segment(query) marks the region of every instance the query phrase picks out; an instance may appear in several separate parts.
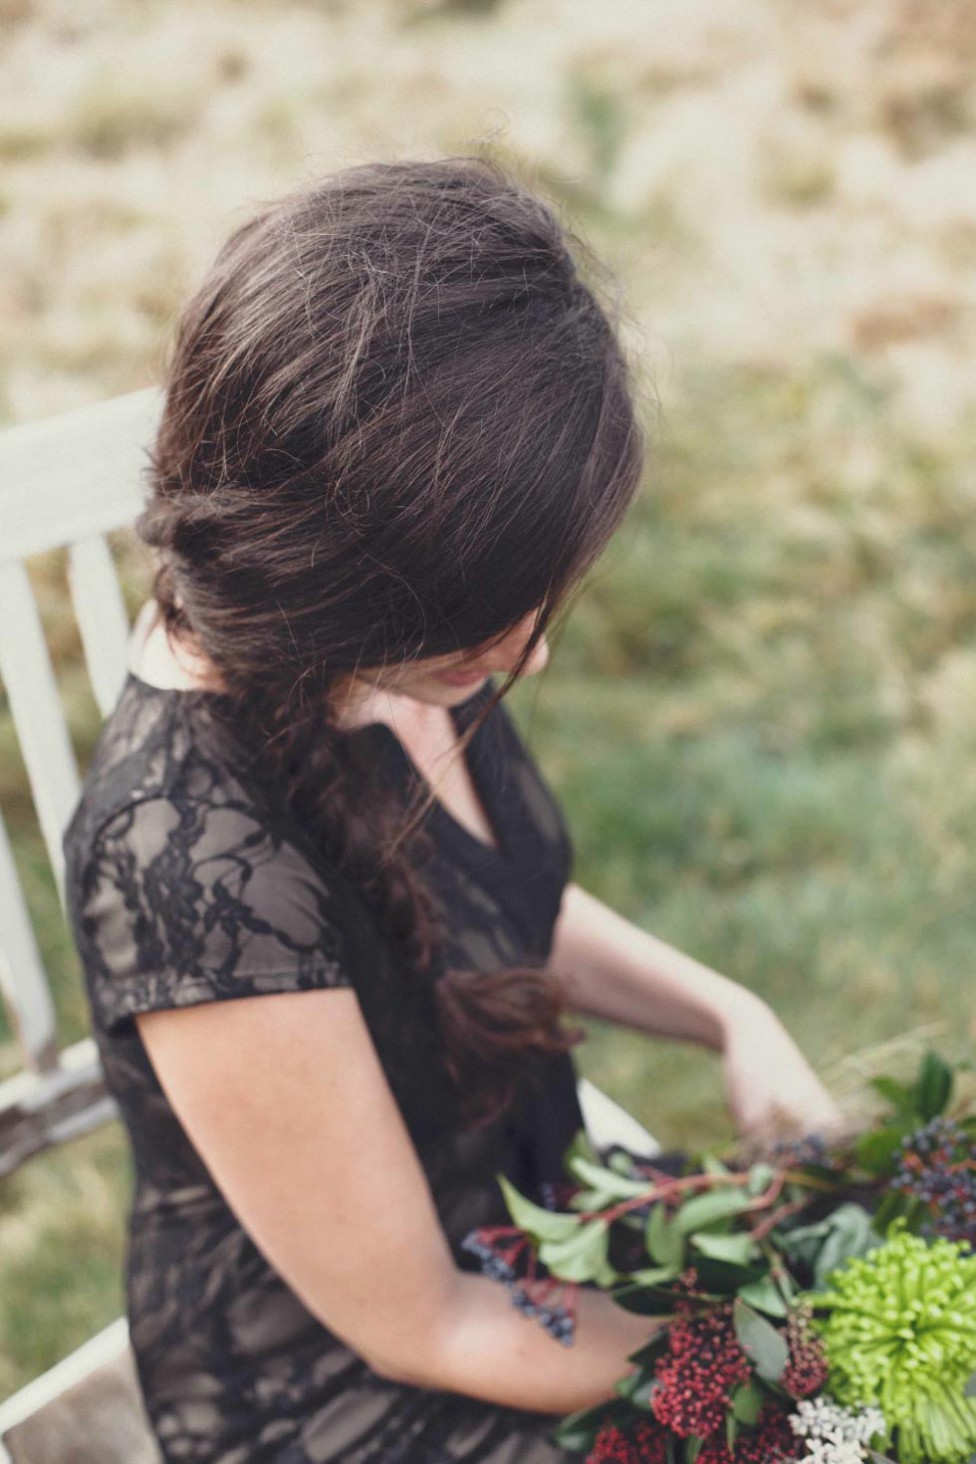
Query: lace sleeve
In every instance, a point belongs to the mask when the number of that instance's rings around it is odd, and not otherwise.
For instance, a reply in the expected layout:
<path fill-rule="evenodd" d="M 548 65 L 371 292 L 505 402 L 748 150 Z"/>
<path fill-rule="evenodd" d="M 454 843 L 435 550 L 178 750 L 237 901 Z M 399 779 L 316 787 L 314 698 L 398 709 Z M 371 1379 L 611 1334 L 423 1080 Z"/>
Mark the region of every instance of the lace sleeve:
<path fill-rule="evenodd" d="M 282 991 L 351 985 L 331 892 L 301 851 L 259 820 L 254 809 L 237 804 L 177 803 L 162 796 L 131 803 L 99 828 L 69 900 L 69 915 L 84 967 L 88 996 L 95 1022 L 111 1032 L 137 1012 Z"/>

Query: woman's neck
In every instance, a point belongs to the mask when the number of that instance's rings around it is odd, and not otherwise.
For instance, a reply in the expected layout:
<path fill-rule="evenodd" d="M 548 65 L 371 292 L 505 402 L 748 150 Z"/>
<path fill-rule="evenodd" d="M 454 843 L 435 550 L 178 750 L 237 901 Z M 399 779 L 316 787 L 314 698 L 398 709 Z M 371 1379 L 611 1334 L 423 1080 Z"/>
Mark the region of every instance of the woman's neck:
<path fill-rule="evenodd" d="M 213 663 L 203 654 L 169 636 L 157 602 L 149 599 L 139 612 L 130 639 L 128 666 L 141 680 L 162 689 L 222 691 L 226 690 Z M 412 699 L 358 681 L 339 693 L 333 703 L 339 725 L 351 729 L 378 721 L 386 722 L 399 732 L 421 731 L 428 722 L 437 722 L 438 708 L 430 708 Z"/>
<path fill-rule="evenodd" d="M 150 599 L 140 610 L 131 634 L 128 666 L 135 674 L 152 685 L 166 689 L 222 691 L 226 690 L 216 669 L 208 658 L 185 643 L 181 644 L 167 633 L 165 622 L 156 601 Z"/>

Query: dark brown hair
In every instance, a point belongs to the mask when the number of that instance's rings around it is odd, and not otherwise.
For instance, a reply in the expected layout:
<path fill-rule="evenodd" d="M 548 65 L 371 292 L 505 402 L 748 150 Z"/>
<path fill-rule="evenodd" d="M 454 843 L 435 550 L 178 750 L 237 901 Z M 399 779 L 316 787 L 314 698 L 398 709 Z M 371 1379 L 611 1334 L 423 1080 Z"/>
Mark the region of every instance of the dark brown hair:
<path fill-rule="evenodd" d="M 337 722 L 332 698 L 351 673 L 487 645 L 539 610 L 525 652 L 488 707 L 509 688 L 554 613 L 615 530 L 640 480 L 643 443 L 613 312 L 580 277 L 573 253 L 597 276 L 602 268 L 547 204 L 492 160 L 478 156 L 370 164 L 347 169 L 266 207 L 234 233 L 181 317 L 150 477 L 152 493 L 137 530 L 158 555 L 153 591 L 171 635 L 194 641 L 215 666 L 266 773 L 324 850 L 357 884 L 409 958 L 416 979 L 433 981 L 445 1054 L 469 1121 L 485 1121 L 509 1104 L 526 1053 L 563 1050 L 582 1034 L 562 1029 L 563 992 L 554 977 L 532 969 L 475 974 L 441 968 L 439 910 L 419 871 L 418 818 L 392 803 Z"/>

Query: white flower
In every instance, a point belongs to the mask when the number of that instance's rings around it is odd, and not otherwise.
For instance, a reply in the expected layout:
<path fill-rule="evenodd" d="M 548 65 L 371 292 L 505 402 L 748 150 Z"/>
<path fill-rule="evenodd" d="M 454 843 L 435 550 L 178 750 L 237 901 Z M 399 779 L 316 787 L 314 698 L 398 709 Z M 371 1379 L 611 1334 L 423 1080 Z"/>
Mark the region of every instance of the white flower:
<path fill-rule="evenodd" d="M 822 1395 L 813 1400 L 801 1400 L 789 1420 L 794 1434 L 807 1440 L 808 1450 L 805 1460 L 812 1464 L 861 1464 L 866 1458 L 865 1448 L 873 1438 L 886 1432 L 884 1416 L 878 1408 L 870 1407 L 856 1410 L 845 1408 Z"/>
<path fill-rule="evenodd" d="M 808 1450 L 803 1464 L 862 1464 L 865 1456 L 859 1443 L 816 1441 L 808 1443 Z"/>

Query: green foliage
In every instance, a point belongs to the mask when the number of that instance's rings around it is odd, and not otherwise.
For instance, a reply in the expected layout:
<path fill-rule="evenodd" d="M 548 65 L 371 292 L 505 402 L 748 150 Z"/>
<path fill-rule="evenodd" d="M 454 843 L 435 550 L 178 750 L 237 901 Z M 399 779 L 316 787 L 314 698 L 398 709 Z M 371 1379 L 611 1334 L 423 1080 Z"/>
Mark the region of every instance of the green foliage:
<path fill-rule="evenodd" d="M 744 1212 L 751 1203 L 750 1197 L 741 1187 L 724 1189 L 716 1187 L 712 1190 L 696 1195 L 684 1202 L 674 1220 L 674 1224 L 679 1233 L 686 1236 L 692 1236 L 719 1222 Z"/>
<path fill-rule="evenodd" d="M 850 1259 L 864 1256 L 884 1239 L 872 1225 L 872 1218 L 862 1205 L 849 1202 L 840 1205 L 822 1220 L 814 1224 L 794 1227 L 778 1237 L 778 1243 L 784 1252 L 794 1260 L 803 1260 L 811 1267 L 816 1288 L 825 1287 L 830 1272 Z"/>
<path fill-rule="evenodd" d="M 648 1218 L 645 1236 L 646 1247 L 649 1255 L 659 1266 L 679 1268 L 683 1263 L 685 1251 L 685 1236 L 678 1226 L 671 1221 L 663 1204 L 657 1204 L 652 1207 Z"/>
<path fill-rule="evenodd" d="M 608 1261 L 609 1226 L 602 1218 L 577 1224 L 573 1234 L 564 1238 L 544 1240 L 538 1246 L 539 1258 L 554 1276 L 566 1281 L 579 1282 L 595 1281 L 598 1285 L 608 1286 L 618 1279 L 617 1273 Z"/>
<path fill-rule="evenodd" d="M 0 1399 L 16 1389 L 26 1377 L 43 1371 L 117 1317 L 124 1307 L 122 1265 L 125 1223 L 132 1183 L 127 1150 L 120 1125 L 114 1124 L 70 1143 L 26 1167 L 0 1185 Z"/>
<path fill-rule="evenodd" d="M 576 1235 L 579 1227 L 576 1217 L 550 1211 L 534 1204 L 519 1193 L 504 1174 L 499 1173 L 496 1177 L 513 1220 L 537 1240 L 557 1242 Z"/>
<path fill-rule="evenodd" d="M 774 1280 L 768 1273 L 755 1282 L 749 1282 L 738 1287 L 738 1298 L 756 1310 L 777 1318 L 785 1318 L 789 1307 L 783 1291 L 794 1292 L 785 1275 L 778 1282 Z"/>
<path fill-rule="evenodd" d="M 781 1379 L 788 1360 L 788 1348 L 782 1332 L 738 1297 L 734 1304 L 733 1314 L 736 1333 L 740 1344 L 754 1366 L 757 1376 L 767 1382 L 777 1382 Z"/>
<path fill-rule="evenodd" d="M 927 1051 L 912 1083 L 881 1075 L 870 1084 L 888 1107 L 863 1134 L 824 1144 L 800 1143 L 747 1166 L 707 1151 L 694 1166 L 631 1164 L 630 1174 L 595 1157 L 582 1136 L 567 1149 L 566 1166 L 588 1201 L 583 1212 L 540 1212 L 505 1184 L 509 1210 L 533 1225 L 538 1260 L 562 1280 L 592 1281 L 606 1289 L 624 1310 L 656 1322 L 646 1344 L 630 1355 L 637 1368 L 619 1381 L 615 1392 L 634 1417 L 659 1409 L 668 1387 L 686 1388 L 658 1366 L 669 1352 L 668 1331 L 656 1325 L 671 1313 L 683 1329 L 704 1322 L 703 1343 L 729 1324 L 750 1367 L 746 1381 L 738 1373 L 732 1394 L 719 1395 L 730 1449 L 741 1431 L 765 1425 L 765 1404 L 780 1412 L 823 1387 L 841 1402 L 878 1403 L 897 1429 L 897 1457 L 905 1464 L 956 1464 L 976 1439 L 976 1330 L 971 1257 L 962 1246 L 910 1236 L 904 1215 L 889 1223 L 887 1212 L 900 1163 L 891 1151 L 885 1164 L 866 1142 L 904 1124 L 923 1125 L 946 1110 L 958 1067 Z M 573 1450 L 588 1451 L 606 1416 L 592 1412 L 566 1420 L 564 1440 Z M 703 1443 L 674 1423 L 668 1446 L 675 1464 L 694 1461 Z M 626 1240 L 628 1261 L 609 1264 L 615 1238 Z M 686 1331 L 670 1366 L 680 1367 L 689 1339 Z M 937 1364 L 942 1356 L 952 1360 L 952 1376 L 941 1378 Z M 962 1126 L 974 1118 L 971 1099 L 957 1121 Z M 931 1374 L 923 1390 L 915 1387 L 925 1366 Z M 831 1312 L 827 1322 L 814 1322 L 814 1310 Z M 612 1415 L 627 1433 L 627 1414 Z"/>
<path fill-rule="evenodd" d="M 904 1138 L 947 1110 L 952 1094 L 954 1079 L 951 1067 L 936 1052 L 928 1051 L 923 1055 L 914 1083 L 902 1083 L 887 1075 L 878 1076 L 871 1080 L 873 1088 L 891 1105 L 886 1121 L 867 1132 L 859 1139 L 855 1151 L 862 1167 L 870 1173 L 883 1174 L 887 1172 L 894 1156 Z"/>

